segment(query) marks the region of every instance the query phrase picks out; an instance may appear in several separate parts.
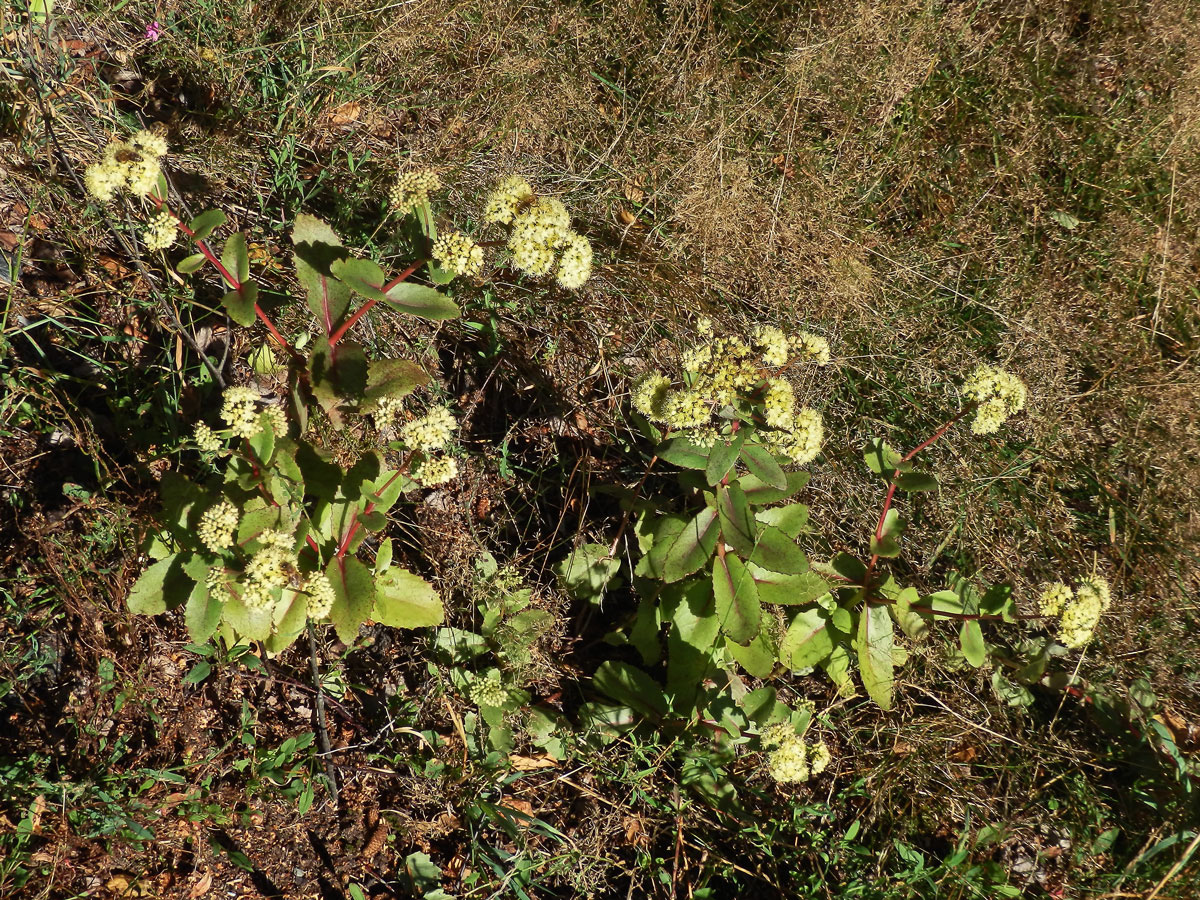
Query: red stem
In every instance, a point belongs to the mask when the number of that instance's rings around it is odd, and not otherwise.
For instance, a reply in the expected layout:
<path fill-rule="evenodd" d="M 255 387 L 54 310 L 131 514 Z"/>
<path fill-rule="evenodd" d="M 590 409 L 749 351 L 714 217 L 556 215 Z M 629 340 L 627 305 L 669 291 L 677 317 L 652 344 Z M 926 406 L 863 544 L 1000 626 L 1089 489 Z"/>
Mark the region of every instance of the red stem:
<path fill-rule="evenodd" d="M 346 552 L 360 525 L 359 517 L 357 515 L 352 521 L 337 550 L 336 555 L 340 565 L 345 556 Z M 381 487 L 377 493 L 383 493 L 403 472 L 403 468 L 407 468 L 407 464 L 399 470 Z M 368 502 L 363 511 L 362 515 L 368 515 L 373 511 L 376 505 L 374 502 Z"/>
<path fill-rule="evenodd" d="M 176 213 L 165 206 L 165 201 L 153 194 L 150 199 L 155 202 L 160 210 L 165 209 L 175 220 L 180 230 L 193 240 L 197 248 L 216 269 L 232 290 L 240 290 L 242 285 L 228 270 L 203 239 L 195 239 L 195 233 Z M 256 315 L 279 345 L 294 358 L 302 357 L 281 334 L 256 301 L 254 308 Z"/>
<path fill-rule="evenodd" d="M 329 335 L 329 342 L 331 347 L 335 347 L 340 341 L 348 330 L 362 318 L 380 300 L 376 298 L 371 298 L 361 307 L 334 332 Z M 386 294 L 394 287 L 407 279 L 421 265 L 428 261 L 423 258 L 413 263 L 396 277 L 382 287 L 381 291 Z"/>
<path fill-rule="evenodd" d="M 950 428 L 975 408 L 977 404 L 973 402 L 968 404 L 953 417 L 942 425 L 928 438 L 903 457 L 899 464 L 908 463 L 919 453 L 930 446 L 946 433 Z M 902 473 L 898 465 L 892 475 L 875 531 L 875 542 L 882 540 L 885 521 L 892 504 L 897 486 L 897 480 Z M 863 588 L 869 592 L 871 579 L 879 558 L 879 554 L 872 554 L 868 563 L 863 581 Z"/>

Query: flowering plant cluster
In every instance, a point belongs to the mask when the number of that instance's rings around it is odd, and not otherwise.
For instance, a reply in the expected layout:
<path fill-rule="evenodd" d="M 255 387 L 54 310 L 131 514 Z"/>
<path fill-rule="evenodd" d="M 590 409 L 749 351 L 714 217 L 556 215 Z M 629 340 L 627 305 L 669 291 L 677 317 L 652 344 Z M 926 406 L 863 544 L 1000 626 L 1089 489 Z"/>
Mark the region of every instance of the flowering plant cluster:
<path fill-rule="evenodd" d="M 630 515 L 638 509 L 633 586 L 641 605 L 623 635 L 650 668 L 665 662 L 663 683 L 624 664 L 602 674 L 597 685 L 626 709 L 661 722 L 677 714 L 734 732 L 747 720 L 729 712 L 754 697 L 740 688 L 742 672 L 761 679 L 822 668 L 846 696 L 855 693 L 854 669 L 868 695 L 885 709 L 892 705 L 896 669 L 908 658 L 896 629 L 913 642 L 924 639 L 935 619 L 958 622 L 960 657 L 977 668 L 993 658 L 1028 684 L 1045 676 L 1044 661 L 1056 653 L 1048 637 L 1035 651 L 1012 651 L 985 640 L 981 622 L 1058 619 L 1060 652 L 1086 645 L 1110 601 L 1107 583 L 1096 575 L 1084 580 L 1074 592 L 1062 584 L 1047 587 L 1038 615 L 1020 615 L 1010 589 L 954 577 L 950 588 L 922 597 L 885 570 L 886 562 L 900 555 L 905 521 L 895 507 L 898 495 L 938 489 L 936 477 L 915 467 L 915 457 L 973 413 L 972 433 L 990 435 L 1027 403 L 1026 387 L 1014 375 L 991 365 L 980 366 L 964 380 L 961 410 L 913 450 L 903 455 L 881 440 L 871 441 L 863 455 L 867 467 L 887 482 L 884 502 L 862 559 L 846 552 L 812 562 L 796 541 L 811 532 L 807 506 L 792 499 L 808 482 L 808 475 L 793 468 L 811 463 L 819 452 L 824 433 L 819 411 L 798 405 L 787 374 L 798 364 L 826 365 L 830 359 L 829 343 L 810 332 L 759 328 L 749 340 L 736 336 L 714 337 L 712 323 L 700 322 L 700 343 L 683 352 L 678 377 L 650 372 L 632 385 L 631 403 L 657 447 L 645 475 L 661 460 L 677 467 L 679 490 L 629 500 Z M 622 568 L 617 556 L 625 525 L 611 546 L 587 545 L 578 549 L 561 569 L 565 579 L 600 594 Z M 778 730 L 768 740 L 772 771 L 780 781 L 800 780 L 825 765 L 824 753 Z M 609 722 L 622 718 L 619 710 L 607 706 L 596 713 Z M 1000 675 L 996 690 L 1009 683 Z"/>
<path fill-rule="evenodd" d="M 225 214 L 213 209 L 186 220 L 170 205 L 161 163 L 168 146 L 159 133 L 144 131 L 107 149 L 102 159 L 87 170 L 85 186 L 94 199 L 107 205 L 123 192 L 140 199 L 148 219 L 142 238 L 148 252 L 168 251 L 182 232 L 194 250 L 174 265 L 179 274 L 191 275 L 209 263 L 225 287 L 222 305 L 233 320 L 244 327 L 260 322 L 289 362 L 286 397 L 263 397 L 255 387 L 237 386 L 225 389 L 219 424 L 201 421 L 195 428 L 194 447 L 216 467 L 216 475 L 203 485 L 172 472 L 163 479 L 164 516 L 161 530 L 148 545 L 155 561 L 135 584 L 128 601 L 131 610 L 152 615 L 182 604 L 193 641 L 201 642 L 218 633 L 228 642 L 254 639 L 275 653 L 290 645 L 309 622 L 334 624 L 341 639 L 349 643 L 367 619 L 399 627 L 425 627 L 443 621 L 443 605 L 430 583 L 393 563 L 390 539 L 372 540 L 374 561 L 364 560 L 368 536 L 386 529 L 386 514 L 404 492 L 444 484 L 459 475 L 453 448 L 457 422 L 448 408 L 434 407 L 417 417 L 405 412 L 406 397 L 429 380 L 418 364 L 404 358 L 370 359 L 348 333 L 377 303 L 423 319 L 453 319 L 460 311 L 443 287 L 460 275 L 478 274 L 484 250 L 460 232 L 436 233 L 429 204 L 441 181 L 429 170 L 403 173 L 388 194 L 392 205 L 421 222 L 427 253 L 392 277 L 374 262 L 351 253 L 327 224 L 309 215 L 298 215 L 292 235 L 294 267 L 321 336 L 303 352 L 284 337 L 260 303 L 244 234 L 229 235 L 219 255 L 208 241 L 225 223 Z M 365 415 L 373 424 L 380 446 L 345 469 L 320 444 L 309 422 L 319 408 L 335 429 Z M 583 281 L 565 275 L 580 238 L 568 229 L 564 209 L 545 239 L 558 254 L 559 281 Z M 530 219 L 518 208 L 513 223 Z M 421 272 L 433 286 L 412 279 Z M 511 191 L 511 178 L 496 190 Z"/>

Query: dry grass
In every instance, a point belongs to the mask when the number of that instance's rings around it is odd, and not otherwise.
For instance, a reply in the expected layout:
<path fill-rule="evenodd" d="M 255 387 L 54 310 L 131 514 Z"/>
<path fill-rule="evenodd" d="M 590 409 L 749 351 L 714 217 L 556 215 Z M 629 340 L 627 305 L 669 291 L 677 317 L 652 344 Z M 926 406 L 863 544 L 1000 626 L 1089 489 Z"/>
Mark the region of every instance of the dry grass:
<path fill-rule="evenodd" d="M 904 573 L 924 589 L 940 588 L 947 571 L 969 569 L 1027 595 L 1042 581 L 1098 568 L 1111 576 L 1121 600 L 1080 673 L 1119 690 L 1144 673 L 1181 717 L 1200 722 L 1196 598 L 1200 590 L 1200 313 L 1200 220 L 1200 16 L 1179 2 L 941 4 L 906 0 L 836 4 L 686 2 L 599 5 L 484 1 L 187 4 L 130 2 L 114 19 L 80 3 L 59 3 L 62 28 L 95 50 L 95 66 L 53 103 L 64 159 L 82 167 L 121 112 L 167 123 L 183 188 L 199 203 L 215 200 L 254 232 L 293 213 L 298 181 L 327 172 L 330 187 L 313 204 L 332 218 L 353 200 L 369 211 L 395 167 L 415 163 L 441 169 L 455 205 L 468 209 L 497 174 L 518 169 L 565 198 L 598 249 L 598 276 L 579 297 L 532 298 L 521 285 L 497 284 L 500 330 L 513 353 L 484 380 L 461 363 L 444 367 L 448 389 L 483 405 L 472 440 L 485 456 L 506 436 L 559 493 L 503 485 L 479 462 L 470 493 L 424 524 L 459 536 L 443 567 L 450 583 L 479 543 L 510 545 L 535 579 L 586 519 L 589 483 L 626 474 L 614 461 L 627 375 L 662 363 L 704 313 L 736 327 L 766 321 L 828 333 L 836 363 L 797 387 L 825 411 L 830 438 L 807 497 L 831 547 L 861 550 L 882 493 L 863 471 L 859 449 L 873 435 L 910 447 L 956 408 L 955 383 L 980 359 L 1003 361 L 1030 384 L 1030 411 L 994 442 L 961 435 L 928 454 L 944 490 L 905 504 L 915 517 Z M 1110 765 L 1079 713 L 1050 711 L 1034 735 L 1019 714 L 997 707 L 985 679 L 931 653 L 916 662 L 898 715 L 842 706 L 816 677 L 796 689 L 827 700 L 844 760 L 838 777 L 871 785 L 852 815 L 887 832 L 902 821 L 943 841 L 966 820 L 1007 822 L 1029 847 L 1046 838 L 1044 797 L 1079 775 L 1104 784 Z M 109 240 L 95 220 L 78 221 L 73 193 L 53 184 L 46 147 L 9 169 L 3 200 L 36 204 L 52 235 L 91 273 Z M 627 825 L 608 813 L 577 839 L 594 854 Z M 509 519 L 467 535 L 479 496 L 495 497 Z M 674 841 L 672 816 L 631 802 L 661 843 Z M 170 26 L 159 43 L 141 41 L 138 30 L 155 17 Z M 9 145 L 25 149 L 40 142 L 34 117 Z M 350 174 L 346 155 L 371 153 L 364 174 Z M 283 134 L 297 143 L 287 160 L 271 162 Z M 346 228 L 372 233 L 368 216 L 346 214 Z M 712 851 L 736 862 L 737 840 Z M 564 446 L 587 464 L 561 463 Z M 417 335 L 436 359 L 432 334 Z M 396 337 L 378 322 L 381 345 Z"/>

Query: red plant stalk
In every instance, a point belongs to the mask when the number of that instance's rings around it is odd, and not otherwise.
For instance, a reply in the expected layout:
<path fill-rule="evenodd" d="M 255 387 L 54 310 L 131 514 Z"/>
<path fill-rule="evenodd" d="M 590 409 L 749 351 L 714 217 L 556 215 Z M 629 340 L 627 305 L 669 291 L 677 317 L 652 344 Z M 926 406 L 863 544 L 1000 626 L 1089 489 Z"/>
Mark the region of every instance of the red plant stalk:
<path fill-rule="evenodd" d="M 177 225 L 188 237 L 193 239 L 197 248 L 216 269 L 232 290 L 240 290 L 242 285 L 228 270 L 203 239 L 196 240 L 194 231 L 173 211 L 166 207 L 164 199 L 151 194 L 150 199 L 155 203 L 158 209 L 167 211 L 175 220 Z M 254 308 L 257 317 L 262 321 L 275 341 L 294 358 L 300 358 L 300 355 L 281 334 L 256 301 Z"/>
<path fill-rule="evenodd" d="M 336 555 L 340 565 L 346 554 L 349 546 L 361 525 L 357 515 L 348 528 L 337 550 Z M 409 457 L 397 472 L 379 489 L 378 493 L 382 494 L 399 477 L 403 474 L 412 458 L 410 453 Z M 369 515 L 377 505 L 373 502 L 368 502 L 363 511 L 362 515 Z"/>
<path fill-rule="evenodd" d="M 349 329 L 354 325 L 375 305 L 379 302 L 378 298 L 371 298 L 362 306 L 334 332 L 329 335 L 329 342 L 331 347 L 336 347 Z M 419 266 L 428 261 L 423 258 L 413 263 L 396 277 L 380 288 L 385 295 L 393 288 L 404 281 L 413 274 Z"/>
<path fill-rule="evenodd" d="M 953 417 L 942 425 L 928 438 L 902 458 L 900 465 L 911 461 L 915 456 L 938 440 L 955 424 L 976 408 L 977 403 L 971 402 L 966 405 Z M 875 542 L 882 540 L 886 518 L 893 502 L 897 486 L 897 480 L 902 473 L 898 465 L 891 478 L 875 532 Z M 871 554 L 863 580 L 863 589 L 869 592 L 871 584 L 871 579 L 879 558 L 879 554 Z"/>

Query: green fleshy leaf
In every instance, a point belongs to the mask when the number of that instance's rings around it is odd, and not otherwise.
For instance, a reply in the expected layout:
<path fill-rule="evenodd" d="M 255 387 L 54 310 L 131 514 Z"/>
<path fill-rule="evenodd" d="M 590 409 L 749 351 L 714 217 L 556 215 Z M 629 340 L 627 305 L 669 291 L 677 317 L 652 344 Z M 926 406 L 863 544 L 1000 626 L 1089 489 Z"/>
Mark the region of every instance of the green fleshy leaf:
<path fill-rule="evenodd" d="M 227 216 L 220 210 L 214 209 L 205 211 L 193 218 L 189 224 L 189 228 L 194 234 L 192 241 L 199 241 L 207 239 L 216 228 L 224 224 Z"/>
<path fill-rule="evenodd" d="M 226 241 L 222 252 L 221 261 L 224 267 L 236 280 L 240 284 L 244 284 L 249 276 L 249 260 L 247 244 L 244 234 L 240 232 L 231 235 Z"/>
<path fill-rule="evenodd" d="M 205 643 L 216 631 L 222 617 L 223 605 L 219 599 L 211 596 L 205 583 L 199 581 L 194 587 L 188 600 L 185 612 L 185 622 L 191 641 L 196 644 Z M 224 592 L 223 586 L 220 590 Z"/>
<path fill-rule="evenodd" d="M 382 359 L 368 361 L 366 383 L 360 412 L 375 412 L 382 400 L 400 400 L 418 387 L 428 383 L 429 377 L 423 368 L 413 361 L 401 359 Z"/>
<path fill-rule="evenodd" d="M 705 678 L 713 668 L 713 651 L 720 629 L 720 621 L 716 611 L 712 585 L 710 581 L 696 580 L 679 585 L 681 596 L 673 611 L 672 626 L 668 635 L 667 678 L 668 693 L 674 699 L 673 708 L 691 708 Z"/>
<path fill-rule="evenodd" d="M 813 608 L 799 611 L 792 620 L 780 644 L 779 653 L 780 660 L 794 670 L 801 670 L 817 665 L 828 656 L 833 649 L 834 641 L 829 629 L 829 618 L 826 612 L 818 608 Z"/>
<path fill-rule="evenodd" d="M 762 505 L 779 501 L 786 499 L 799 491 L 807 484 L 811 477 L 808 472 L 786 472 L 787 486 L 783 491 L 768 484 L 752 473 L 747 474 L 739 478 L 739 482 L 748 499 L 755 505 Z"/>
<path fill-rule="evenodd" d="M 746 436 L 740 432 L 727 442 L 719 438 L 709 454 L 705 470 L 705 474 L 709 485 L 715 485 L 720 482 L 730 473 L 736 463 Z"/>
<path fill-rule="evenodd" d="M 708 464 L 709 450 L 697 447 L 682 437 L 675 437 L 664 442 L 657 448 L 657 456 L 667 462 L 685 468 L 697 470 L 704 470 Z"/>
<path fill-rule="evenodd" d="M 718 485 L 716 492 L 716 503 L 719 514 L 723 539 L 740 554 L 748 557 L 754 552 L 757 538 L 757 529 L 747 500 L 744 493 L 735 482 L 727 486 Z"/>
<path fill-rule="evenodd" d="M 600 692 L 651 719 L 660 719 L 666 715 L 669 706 L 661 688 L 649 675 L 628 664 L 612 660 L 602 663 L 593 676 L 593 685 Z"/>
<path fill-rule="evenodd" d="M 207 258 L 203 253 L 196 253 L 184 258 L 176 266 L 176 271 L 181 274 L 190 274 L 196 271 L 203 265 Z"/>
<path fill-rule="evenodd" d="M 801 534 L 809 531 L 809 509 L 807 505 L 799 503 L 794 503 L 784 506 L 758 511 L 755 516 L 759 522 L 776 527 L 790 538 L 795 539 Z"/>
<path fill-rule="evenodd" d="M 761 629 L 753 640 L 744 646 L 728 638 L 725 644 L 726 652 L 731 656 L 753 677 L 764 679 L 770 677 L 774 672 L 777 655 L 769 640 L 769 632 Z"/>
<path fill-rule="evenodd" d="M 259 290 L 254 282 L 243 282 L 240 288 L 227 292 L 222 298 L 222 304 L 232 319 L 238 324 L 244 327 L 253 325 L 257 316 L 255 310 Z"/>
<path fill-rule="evenodd" d="M 750 561 L 763 569 L 784 574 L 801 574 L 807 572 L 809 567 L 806 556 L 790 537 L 772 526 L 765 526 L 758 540 Z"/>
<path fill-rule="evenodd" d="M 330 271 L 333 276 L 348 286 L 353 291 L 373 300 L 387 300 L 386 296 L 382 290 L 386 277 L 381 268 L 371 260 L 348 256 L 333 260 L 330 265 Z"/>
<path fill-rule="evenodd" d="M 868 603 L 861 612 L 856 647 L 859 659 L 859 667 L 864 687 L 871 698 L 885 711 L 891 708 L 894 688 L 893 627 L 889 612 L 885 606 Z"/>
<path fill-rule="evenodd" d="M 963 657 L 972 667 L 979 668 L 987 658 L 986 645 L 980 624 L 977 620 L 963 620 L 960 632 L 960 644 Z"/>
<path fill-rule="evenodd" d="M 830 586 L 816 571 L 810 571 L 798 574 L 787 574 L 770 571 L 751 562 L 748 567 L 756 582 L 761 602 L 777 605 L 802 605 L 812 603 L 830 591 Z"/>
<path fill-rule="evenodd" d="M 390 567 L 375 579 L 375 600 L 371 618 L 385 625 L 403 628 L 421 628 L 441 624 L 444 619 L 444 607 L 436 590 L 423 578 L 405 569 L 398 567 Z"/>
<path fill-rule="evenodd" d="M 927 473 L 913 471 L 903 473 L 894 480 L 899 489 L 910 492 L 933 491 L 939 489 L 939 483 L 935 477 Z"/>
<path fill-rule="evenodd" d="M 786 490 L 788 486 L 787 477 L 782 468 L 768 449 L 759 444 L 753 443 L 747 443 L 742 447 L 741 456 L 749 471 L 762 481 L 766 485 L 779 490 Z"/>
<path fill-rule="evenodd" d="M 904 523 L 895 508 L 890 508 L 887 513 L 884 520 L 882 532 L 882 537 L 871 536 L 870 549 L 873 554 L 881 557 L 892 558 L 899 556 L 901 551 L 899 539 L 904 527 Z"/>
<path fill-rule="evenodd" d="M 668 582 L 675 582 L 697 571 L 705 565 L 714 552 L 720 530 L 717 509 L 707 506 L 696 514 L 694 518 L 688 521 L 668 550 L 663 561 L 663 579 Z"/>
<path fill-rule="evenodd" d="M 577 598 L 589 600 L 601 597 L 620 568 L 620 560 L 611 557 L 607 546 L 595 543 L 588 543 L 577 548 L 557 566 L 556 570 L 564 586 Z"/>
<path fill-rule="evenodd" d="M 762 613 L 756 583 L 742 561 L 735 555 L 727 553 L 716 558 L 713 568 L 713 584 L 716 614 L 724 632 L 732 641 L 746 646 L 760 633 Z"/>
<path fill-rule="evenodd" d="M 459 307 L 443 293 L 432 288 L 408 282 L 401 282 L 390 289 L 386 295 L 386 302 L 394 308 L 408 314 L 431 320 L 440 320 L 456 318 L 460 315 Z"/>
<path fill-rule="evenodd" d="M 135 614 L 156 615 L 187 601 L 193 589 L 193 581 L 184 573 L 184 565 L 187 560 L 183 554 L 174 554 L 151 565 L 136 581 L 127 600 L 128 609 Z"/>
<path fill-rule="evenodd" d="M 332 334 L 340 325 L 348 310 L 351 293 L 349 287 L 333 277 L 331 269 L 334 262 L 348 258 L 348 252 L 338 237 L 326 223 L 315 217 L 302 213 L 297 216 L 292 235 L 294 247 L 294 262 L 298 279 L 305 290 L 308 305 L 327 335 Z"/>
<path fill-rule="evenodd" d="M 375 600 L 375 580 L 369 569 L 356 559 L 350 557 L 340 560 L 334 557 L 327 566 L 325 573 L 333 587 L 335 598 L 329 617 L 335 628 L 339 639 L 346 644 L 351 644 L 357 636 L 359 628 L 371 613 Z"/>

